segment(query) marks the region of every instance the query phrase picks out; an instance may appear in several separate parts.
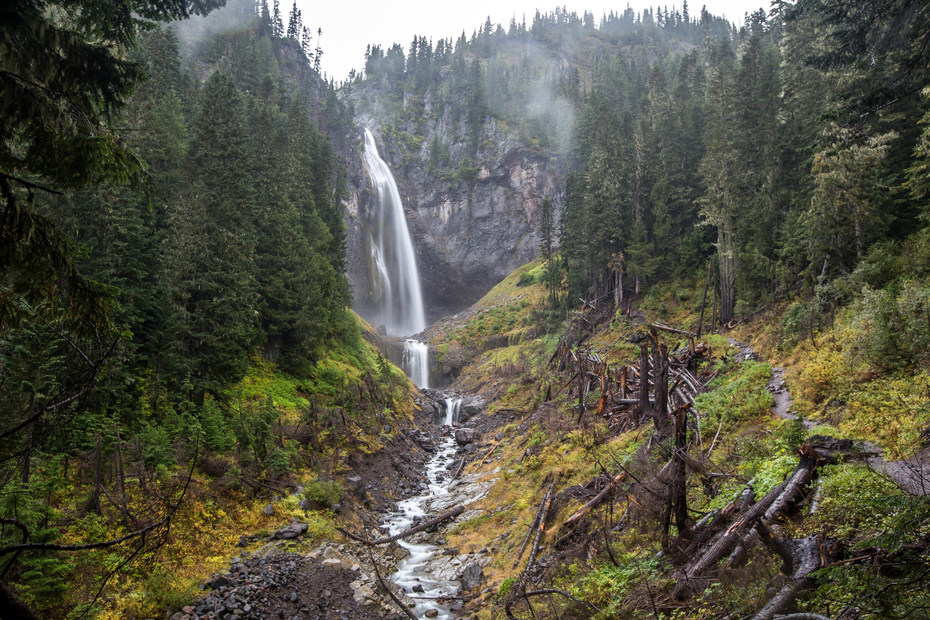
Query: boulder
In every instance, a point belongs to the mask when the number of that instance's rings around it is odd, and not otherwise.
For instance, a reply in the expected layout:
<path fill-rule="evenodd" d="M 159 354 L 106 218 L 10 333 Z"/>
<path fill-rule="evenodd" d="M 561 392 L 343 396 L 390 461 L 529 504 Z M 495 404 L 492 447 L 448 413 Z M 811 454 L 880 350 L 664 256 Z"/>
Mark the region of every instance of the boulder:
<path fill-rule="evenodd" d="M 272 537 L 275 539 L 294 539 L 304 534 L 308 529 L 308 524 L 299 522 L 294 522 L 281 528 L 274 533 Z"/>
<path fill-rule="evenodd" d="M 464 591 L 467 591 L 475 589 L 483 583 L 485 578 L 481 565 L 477 563 L 472 563 L 465 567 L 465 568 L 460 579 L 461 586 Z"/>
<path fill-rule="evenodd" d="M 468 428 L 460 428 L 455 431 L 455 441 L 460 446 L 465 446 L 475 441 L 478 432 L 474 429 Z"/>

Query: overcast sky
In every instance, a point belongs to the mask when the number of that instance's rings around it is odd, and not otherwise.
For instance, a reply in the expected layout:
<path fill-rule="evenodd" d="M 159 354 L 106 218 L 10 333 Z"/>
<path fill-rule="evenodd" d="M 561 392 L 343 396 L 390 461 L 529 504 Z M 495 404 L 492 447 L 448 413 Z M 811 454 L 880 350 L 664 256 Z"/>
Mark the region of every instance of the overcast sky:
<path fill-rule="evenodd" d="M 681 1 L 664 3 L 635 0 L 611 3 L 600 0 L 552 0 L 551 4 L 530 0 L 455 0 L 451 2 L 420 0 L 375 1 L 369 0 L 297 0 L 304 24 L 315 33 L 322 27 L 323 71 L 338 82 L 344 79 L 353 67 L 359 72 L 364 66 L 364 52 L 368 44 L 379 44 L 385 49 L 395 42 L 400 43 L 406 51 L 414 35 L 426 36 L 436 41 L 441 38 L 457 39 L 464 29 L 468 37 L 490 16 L 492 23 L 500 23 L 506 30 L 512 16 L 519 22 L 526 16 L 527 27 L 531 24 L 537 8 L 544 13 L 553 11 L 557 5 L 581 15 L 586 11 L 592 13 L 597 21 L 612 10 L 619 13 L 629 6 L 639 13 L 646 7 L 681 7 Z M 762 8 L 769 9 L 769 0 L 690 0 L 688 13 L 697 17 L 703 5 L 714 15 L 722 15 L 740 25 L 746 13 Z M 279 0 L 285 20 L 294 0 Z"/>

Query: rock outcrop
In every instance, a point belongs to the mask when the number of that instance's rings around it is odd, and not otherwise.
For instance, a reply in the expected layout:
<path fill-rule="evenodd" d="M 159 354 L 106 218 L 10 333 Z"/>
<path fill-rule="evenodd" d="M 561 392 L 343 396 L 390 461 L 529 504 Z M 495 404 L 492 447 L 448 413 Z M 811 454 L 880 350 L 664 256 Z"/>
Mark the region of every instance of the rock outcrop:
<path fill-rule="evenodd" d="M 488 117 L 481 127 L 477 151 L 471 152 L 461 137 L 467 133 L 462 120 L 456 121 L 447 113 L 396 128 L 397 120 L 373 91 L 361 89 L 351 92 L 350 99 L 366 112 L 359 116 L 355 152 L 347 153 L 349 196 L 346 202 L 348 229 L 348 272 L 354 295 L 354 306 L 364 317 L 378 321 L 371 314 L 371 300 L 367 298 L 370 258 L 368 232 L 373 224 L 370 201 L 370 182 L 363 163 L 362 127 L 372 130 L 381 154 L 393 172 L 404 203 L 408 226 L 414 243 L 427 314 L 427 322 L 469 306 L 514 269 L 538 256 L 540 206 L 546 197 L 552 201 L 555 217 L 561 212 L 564 165 L 560 158 L 527 147 L 507 124 Z M 431 147 L 439 143 L 448 153 L 448 164 L 440 169 L 430 165 Z"/>

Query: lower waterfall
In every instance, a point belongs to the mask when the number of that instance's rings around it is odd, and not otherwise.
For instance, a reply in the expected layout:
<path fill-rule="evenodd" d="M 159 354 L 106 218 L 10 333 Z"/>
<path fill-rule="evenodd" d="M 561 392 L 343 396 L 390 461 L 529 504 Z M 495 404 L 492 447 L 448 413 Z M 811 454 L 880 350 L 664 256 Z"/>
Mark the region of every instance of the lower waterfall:
<path fill-rule="evenodd" d="M 419 388 L 429 388 L 429 367 L 428 348 L 427 344 L 415 340 L 409 339 L 405 341 L 403 353 L 403 369 Z"/>

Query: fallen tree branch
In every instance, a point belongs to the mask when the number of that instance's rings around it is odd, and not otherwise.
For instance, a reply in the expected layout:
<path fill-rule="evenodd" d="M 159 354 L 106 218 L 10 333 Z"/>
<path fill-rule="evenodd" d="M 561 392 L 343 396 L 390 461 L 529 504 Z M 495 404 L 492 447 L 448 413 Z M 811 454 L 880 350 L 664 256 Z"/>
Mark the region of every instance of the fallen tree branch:
<path fill-rule="evenodd" d="M 417 620 L 417 618 L 406 606 L 393 592 L 384 581 L 379 571 L 377 563 L 374 559 L 373 554 L 369 546 L 368 553 L 373 566 L 379 583 L 383 589 L 387 592 L 390 597 L 403 612 L 406 616 L 412 620 Z"/>
<path fill-rule="evenodd" d="M 375 540 L 371 540 L 356 534 L 350 532 L 341 527 L 336 529 L 351 539 L 366 545 L 373 546 L 390 543 L 427 529 L 444 521 L 459 515 L 464 511 L 464 506 L 458 506 L 414 527 L 410 528 L 392 536 Z"/>
<path fill-rule="evenodd" d="M 548 492 L 547 495 L 541 502 L 528 529 L 525 537 L 518 552 L 517 556 L 511 568 L 516 568 L 535 529 L 540 519 L 546 500 L 548 497 Z"/>
<path fill-rule="evenodd" d="M 624 481 L 627 476 L 627 472 L 623 471 L 609 482 L 607 486 L 596 496 L 565 521 L 563 525 L 567 526 L 575 523 L 580 520 L 601 503 L 617 485 Z"/>
<path fill-rule="evenodd" d="M 537 596 L 551 594 L 559 594 L 573 601 L 589 608 L 596 612 L 600 611 L 601 609 L 592 604 L 577 598 L 570 594 L 562 590 L 553 588 L 548 589 L 544 589 L 525 592 L 522 594 L 521 598 L 528 598 L 532 596 Z M 511 610 L 512 606 L 518 599 L 509 602 L 504 608 L 508 618 L 512 619 L 516 619 Z"/>
<path fill-rule="evenodd" d="M 556 484 L 555 480 L 550 486 L 544 501 L 534 541 L 528 561 L 523 573 L 525 574 L 532 568 L 538 551 L 541 538 L 544 531 L 547 514 L 551 503 L 551 498 Z"/>

